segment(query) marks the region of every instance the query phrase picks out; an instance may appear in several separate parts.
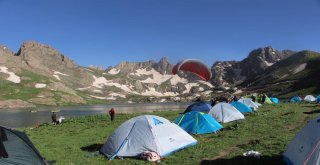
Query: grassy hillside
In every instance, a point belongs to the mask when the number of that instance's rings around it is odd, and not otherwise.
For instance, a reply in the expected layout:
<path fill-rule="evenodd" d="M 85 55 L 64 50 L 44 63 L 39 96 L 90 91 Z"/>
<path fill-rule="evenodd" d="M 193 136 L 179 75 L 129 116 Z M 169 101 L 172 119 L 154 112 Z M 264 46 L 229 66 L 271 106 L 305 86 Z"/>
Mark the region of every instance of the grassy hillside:
<path fill-rule="evenodd" d="M 105 104 L 109 102 L 107 101 L 94 98 L 90 97 L 87 93 L 80 91 L 75 91 L 76 96 L 67 92 L 63 91 L 51 90 L 48 87 L 44 88 L 35 88 L 35 84 L 39 83 L 43 83 L 48 85 L 55 82 L 55 81 L 45 76 L 41 75 L 25 70 L 17 76 L 21 77 L 21 83 L 17 84 L 0 78 L 0 100 L 16 99 L 20 99 L 22 100 L 31 102 L 35 104 L 39 104 L 52 105 L 52 103 L 59 105 L 74 105 L 78 103 L 71 100 L 64 99 L 67 97 L 79 97 L 83 98 L 86 102 L 86 104 Z M 40 99 L 46 99 L 48 100 L 38 103 L 29 100 L 31 99 L 39 99 L 40 95 L 42 97 Z"/>
<path fill-rule="evenodd" d="M 192 136 L 198 140 L 198 145 L 177 152 L 163 159 L 161 164 L 283 164 L 281 155 L 284 151 L 286 146 L 300 128 L 306 124 L 308 120 L 312 119 L 320 113 L 320 105 L 312 104 L 282 104 L 278 105 L 268 105 L 264 106 L 257 112 L 246 115 L 246 120 L 224 124 L 224 130 L 216 134 L 196 135 Z M 65 123 L 61 125 L 45 125 L 38 128 L 26 128 L 25 131 L 43 156 L 48 160 L 56 165 L 75 164 L 79 165 L 84 164 L 100 165 L 107 164 L 150 164 L 147 162 L 131 158 L 119 159 L 108 161 L 104 156 L 90 151 L 95 151 L 101 145 L 105 143 L 107 137 L 123 122 L 133 117 L 144 114 L 138 113 L 136 114 L 125 114 L 117 115 L 115 122 L 111 123 L 107 115 L 91 116 L 67 119 Z M 170 120 L 174 120 L 178 115 L 179 111 L 166 111 L 162 112 L 155 112 L 152 114 L 164 117 Z M 247 158 L 242 156 L 242 153 L 251 150 L 260 151 L 263 156 L 259 159 Z"/>

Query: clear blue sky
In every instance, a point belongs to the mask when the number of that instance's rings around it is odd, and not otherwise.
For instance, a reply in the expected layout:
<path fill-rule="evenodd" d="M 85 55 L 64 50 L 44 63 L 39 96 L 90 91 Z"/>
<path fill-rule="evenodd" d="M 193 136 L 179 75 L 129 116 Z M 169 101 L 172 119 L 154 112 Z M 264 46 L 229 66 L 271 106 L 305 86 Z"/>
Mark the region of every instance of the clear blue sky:
<path fill-rule="evenodd" d="M 24 41 L 31 40 L 50 45 L 82 66 L 94 65 L 106 67 L 115 65 L 122 61 L 145 61 L 152 59 L 157 61 L 162 57 L 166 56 L 173 64 L 185 58 L 197 58 L 204 61 L 211 66 L 216 60 L 240 60 L 246 57 L 251 50 L 259 47 L 272 46 L 278 50 L 286 49 L 299 50 L 308 49 L 320 52 L 320 0 L 0 0 L 0 44 L 5 45 L 16 52 Z"/>

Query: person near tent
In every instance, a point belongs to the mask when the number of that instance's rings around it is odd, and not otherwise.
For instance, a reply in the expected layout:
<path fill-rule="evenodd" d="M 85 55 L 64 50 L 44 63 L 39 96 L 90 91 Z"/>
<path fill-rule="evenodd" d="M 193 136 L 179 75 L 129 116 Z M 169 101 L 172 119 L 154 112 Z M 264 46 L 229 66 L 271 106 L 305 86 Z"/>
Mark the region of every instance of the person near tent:
<path fill-rule="evenodd" d="M 115 117 L 115 110 L 116 109 L 112 108 L 109 110 L 109 114 L 111 118 L 111 121 L 113 121 Z"/>
<path fill-rule="evenodd" d="M 235 102 L 239 100 L 237 96 L 235 95 L 233 98 L 234 103 Z"/>
<path fill-rule="evenodd" d="M 261 98 L 261 103 L 265 103 L 266 99 L 266 94 L 263 94 Z"/>
<path fill-rule="evenodd" d="M 55 112 L 52 112 L 51 118 L 52 120 L 52 124 L 57 124 L 57 116 Z"/>
<path fill-rule="evenodd" d="M 216 104 L 220 102 L 216 99 L 212 99 L 211 101 L 211 105 L 212 107 L 216 105 Z"/>
<path fill-rule="evenodd" d="M 253 94 L 251 97 L 251 98 L 253 102 L 256 102 L 256 98 Z"/>
<path fill-rule="evenodd" d="M 8 158 L 8 154 L 3 143 L 3 142 L 8 140 L 6 135 L 3 129 L 1 127 L 0 129 L 0 158 Z"/>

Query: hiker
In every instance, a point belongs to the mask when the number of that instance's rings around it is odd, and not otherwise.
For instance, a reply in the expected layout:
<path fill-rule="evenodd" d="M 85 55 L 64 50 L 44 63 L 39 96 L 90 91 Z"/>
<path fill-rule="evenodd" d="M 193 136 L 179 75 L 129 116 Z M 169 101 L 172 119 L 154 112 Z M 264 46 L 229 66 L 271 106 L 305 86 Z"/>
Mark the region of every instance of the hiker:
<path fill-rule="evenodd" d="M 115 112 L 114 108 L 112 108 L 109 110 L 109 114 L 111 118 L 111 121 L 113 121 L 115 116 Z"/>
<path fill-rule="evenodd" d="M 54 112 L 53 111 L 51 116 L 52 122 L 52 124 L 58 124 L 57 117 L 56 113 Z"/>

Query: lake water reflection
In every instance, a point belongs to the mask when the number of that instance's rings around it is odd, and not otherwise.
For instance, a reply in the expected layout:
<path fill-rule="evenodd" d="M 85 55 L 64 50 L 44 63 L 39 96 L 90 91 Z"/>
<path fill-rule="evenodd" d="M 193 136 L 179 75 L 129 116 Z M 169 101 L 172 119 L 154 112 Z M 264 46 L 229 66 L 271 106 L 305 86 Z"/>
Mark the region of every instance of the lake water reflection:
<path fill-rule="evenodd" d="M 0 125 L 1 125 L 13 128 L 23 127 L 30 126 L 34 125 L 38 123 L 51 122 L 51 110 L 59 108 L 61 110 L 57 114 L 66 118 L 78 116 L 94 115 L 101 114 L 106 114 L 111 107 L 115 108 L 117 113 L 123 113 L 146 112 L 150 112 L 162 110 L 181 110 L 186 108 L 190 103 L 133 103 L 127 104 L 119 104 L 97 105 L 89 105 L 75 106 L 53 107 L 40 107 L 32 109 L 0 109 Z M 36 111 L 35 113 L 31 113 L 30 111 Z"/>

